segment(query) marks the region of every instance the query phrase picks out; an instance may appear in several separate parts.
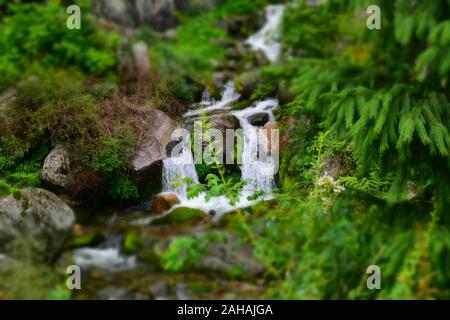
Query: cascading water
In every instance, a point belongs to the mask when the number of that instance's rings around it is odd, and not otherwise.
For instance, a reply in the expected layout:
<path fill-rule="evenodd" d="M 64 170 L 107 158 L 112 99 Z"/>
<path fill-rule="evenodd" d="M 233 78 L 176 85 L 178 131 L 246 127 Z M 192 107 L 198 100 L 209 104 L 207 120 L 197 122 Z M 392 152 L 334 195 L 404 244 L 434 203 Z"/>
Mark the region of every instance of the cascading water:
<path fill-rule="evenodd" d="M 110 233 L 117 218 L 116 214 L 107 220 L 107 226 L 108 228 L 106 241 L 98 247 L 94 248 L 89 248 L 89 247 L 77 249 L 73 251 L 73 260 L 75 264 L 84 270 L 97 269 L 104 270 L 110 272 L 119 272 L 134 269 L 137 265 L 137 260 L 135 256 L 125 256 L 121 254 L 120 250 L 122 238 Z"/>
<path fill-rule="evenodd" d="M 199 182 L 190 145 L 190 144 L 184 136 L 182 150 L 178 155 L 167 158 L 163 162 L 163 192 L 168 193 L 175 193 L 182 201 L 187 199 L 186 184 L 180 183 L 183 179 L 188 178 L 193 184 L 198 184 Z M 187 112 L 184 116 L 186 118 L 192 117 L 201 114 L 216 110 L 221 110 L 228 107 L 233 102 L 237 101 L 240 97 L 239 93 L 236 92 L 234 82 L 230 81 L 225 86 L 223 91 L 221 100 L 217 102 L 211 99 L 207 91 L 203 94 L 202 101 L 199 109 Z"/>
<path fill-rule="evenodd" d="M 243 110 L 231 113 L 238 118 L 242 129 L 244 138 L 242 164 L 241 168 L 242 174 L 242 180 L 248 180 L 249 184 L 243 190 L 252 192 L 257 191 L 262 191 L 269 194 L 275 186 L 275 181 L 274 176 L 276 172 L 276 163 L 273 157 L 270 153 L 269 147 L 270 133 L 267 137 L 257 126 L 252 125 L 249 120 L 251 116 L 261 113 L 266 113 L 269 117 L 269 123 L 275 121 L 272 110 L 278 106 L 278 101 L 274 99 L 268 99 L 254 104 L 253 106 Z"/>
<path fill-rule="evenodd" d="M 181 183 L 183 179 L 188 178 L 192 183 L 196 184 L 200 183 L 197 174 L 191 149 L 190 148 L 190 144 L 185 141 L 183 143 L 182 149 L 178 156 L 166 158 L 163 162 L 163 192 L 170 193 L 174 193 L 178 195 L 180 199 L 187 199 L 186 184 Z"/>
<path fill-rule="evenodd" d="M 205 90 L 202 101 L 200 104 L 200 108 L 186 112 L 184 116 L 186 118 L 203 114 L 216 110 L 220 110 L 229 109 L 231 103 L 235 102 L 240 98 L 240 94 L 236 91 L 234 81 L 229 81 L 225 86 L 222 92 L 222 96 L 220 101 L 216 102 L 210 98 L 209 94 Z"/>
<path fill-rule="evenodd" d="M 266 8 L 266 22 L 264 26 L 258 32 L 247 39 L 246 43 L 255 51 L 261 50 L 265 55 L 270 62 L 275 62 L 278 58 L 281 52 L 281 44 L 277 41 L 279 36 L 279 29 L 284 13 L 285 9 L 285 5 L 271 5 Z"/>
<path fill-rule="evenodd" d="M 241 170 L 242 174 L 242 180 L 248 180 L 249 184 L 245 187 L 240 201 L 234 206 L 230 205 L 228 199 L 223 196 L 214 198 L 206 201 L 204 193 L 193 199 L 186 198 L 186 185 L 174 185 L 177 180 L 188 178 L 195 183 L 198 183 L 198 176 L 196 171 L 192 152 L 188 143 L 184 143 L 182 150 L 177 156 L 166 159 L 163 163 L 163 191 L 177 194 L 181 201 L 176 207 L 184 207 L 197 208 L 207 212 L 215 212 L 218 217 L 227 212 L 233 211 L 237 208 L 246 208 L 256 203 L 256 201 L 251 201 L 247 198 L 256 191 L 262 191 L 266 194 L 265 199 L 271 199 L 270 193 L 275 186 L 276 163 L 271 154 L 266 157 L 260 157 L 269 149 L 261 150 L 261 146 L 269 146 L 269 137 L 258 131 L 258 127 L 251 124 L 250 117 L 259 113 L 266 113 L 269 118 L 269 123 L 275 121 L 272 111 L 278 106 L 278 100 L 270 99 L 258 102 L 251 107 L 243 110 L 230 112 L 231 105 L 239 99 L 240 95 L 236 92 L 234 82 L 230 81 L 225 85 L 220 102 L 213 101 L 206 90 L 198 107 L 185 113 L 184 118 L 195 119 L 204 114 L 217 113 L 230 113 L 238 118 L 243 132 L 243 150 Z M 277 41 L 279 34 L 279 29 L 285 9 L 284 5 L 271 5 L 266 8 L 266 24 L 254 35 L 245 42 L 254 50 L 261 50 L 271 62 L 276 61 L 281 51 L 281 46 Z"/>

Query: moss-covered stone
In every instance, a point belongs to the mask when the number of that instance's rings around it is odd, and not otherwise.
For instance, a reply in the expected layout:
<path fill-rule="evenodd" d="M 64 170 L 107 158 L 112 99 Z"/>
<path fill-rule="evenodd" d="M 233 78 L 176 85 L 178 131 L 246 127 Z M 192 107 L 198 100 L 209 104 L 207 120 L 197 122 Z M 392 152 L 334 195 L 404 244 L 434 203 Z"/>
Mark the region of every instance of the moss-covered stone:
<path fill-rule="evenodd" d="M 129 233 L 125 238 L 123 248 L 123 252 L 127 254 L 135 254 L 141 250 L 144 244 L 144 240 L 134 233 Z"/>
<path fill-rule="evenodd" d="M 71 249 L 85 247 L 94 247 L 100 244 L 105 241 L 105 237 L 101 234 L 97 233 L 91 233 L 89 234 L 83 234 L 79 236 L 77 236 L 71 239 L 68 243 L 66 247 Z"/>
<path fill-rule="evenodd" d="M 197 209 L 187 208 L 181 207 L 173 210 L 166 215 L 160 218 L 158 218 L 152 221 L 152 225 L 175 224 L 181 224 L 192 223 L 209 220 L 209 215 L 202 211 Z"/>

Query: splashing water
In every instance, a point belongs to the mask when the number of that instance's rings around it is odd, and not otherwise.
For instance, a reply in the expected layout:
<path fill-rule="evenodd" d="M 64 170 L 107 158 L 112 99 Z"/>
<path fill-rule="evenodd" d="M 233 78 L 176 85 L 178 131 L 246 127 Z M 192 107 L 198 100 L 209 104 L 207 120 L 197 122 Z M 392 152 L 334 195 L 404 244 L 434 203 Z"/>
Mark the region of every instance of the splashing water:
<path fill-rule="evenodd" d="M 188 144 L 184 145 L 182 151 L 179 156 L 163 160 L 163 191 L 177 194 L 182 202 L 173 208 L 186 207 L 200 209 L 207 212 L 214 212 L 217 218 L 228 212 L 241 208 L 248 208 L 259 201 L 247 200 L 255 191 L 265 191 L 264 199 L 272 199 L 270 193 L 275 186 L 275 163 L 272 157 L 261 157 L 261 151 L 257 146 L 269 144 L 267 138 L 264 134 L 258 133 L 258 127 L 251 125 L 250 116 L 260 113 L 266 113 L 269 117 L 269 122 L 275 121 L 272 111 L 278 106 L 278 100 L 270 99 L 258 102 L 251 107 L 243 110 L 230 112 L 231 105 L 240 98 L 240 94 L 236 91 L 234 82 L 230 81 L 224 87 L 220 101 L 216 101 L 210 97 L 207 91 L 203 94 L 202 102 L 198 104 L 199 108 L 194 109 L 184 114 L 184 118 L 191 118 L 210 113 L 217 112 L 232 114 L 238 118 L 243 131 L 244 141 L 241 169 L 242 173 L 242 179 L 251 181 L 244 189 L 240 200 L 235 206 L 231 205 L 225 196 L 216 197 L 206 201 L 204 192 L 194 199 L 187 199 L 186 186 L 174 186 L 174 180 L 188 178 L 195 183 L 199 182 L 192 153 Z M 255 34 L 247 39 L 246 43 L 255 51 L 260 50 L 264 53 L 270 62 L 276 62 L 281 52 L 281 45 L 277 40 L 279 36 L 279 29 L 285 9 L 285 5 L 271 5 L 266 8 L 266 24 Z"/>
<path fill-rule="evenodd" d="M 242 163 L 241 169 L 242 173 L 242 180 L 247 180 L 251 182 L 243 190 L 250 191 L 262 191 L 269 194 L 275 186 L 275 181 L 274 176 L 276 173 L 276 164 L 272 156 L 265 157 L 261 152 L 266 153 L 270 150 L 264 147 L 269 146 L 268 139 L 263 133 L 259 132 L 259 128 L 251 124 L 249 119 L 253 115 L 261 113 L 266 113 L 269 117 L 269 123 L 276 121 L 271 111 L 278 106 L 278 101 L 274 99 L 269 99 L 257 103 L 250 107 L 240 111 L 236 111 L 232 113 L 239 119 L 243 132 L 244 139 Z"/>
<path fill-rule="evenodd" d="M 187 140 L 191 139 L 183 139 L 183 148 L 178 156 L 168 158 L 163 161 L 163 192 L 168 193 L 174 193 L 178 195 L 180 199 L 187 199 L 186 184 L 181 183 L 181 180 L 188 178 L 192 183 L 196 184 L 200 183 L 197 174 L 191 149 L 190 148 L 190 144 Z"/>
<path fill-rule="evenodd" d="M 281 52 L 281 44 L 277 40 L 279 37 L 279 28 L 282 21 L 283 16 L 285 9 L 285 5 L 271 5 L 266 8 L 266 22 L 264 26 L 258 32 L 247 39 L 246 43 L 255 51 L 261 50 L 265 55 L 270 62 L 275 62 L 278 58 Z"/>
<path fill-rule="evenodd" d="M 234 81 L 229 81 L 225 86 L 222 95 L 221 100 L 217 102 L 210 98 L 208 93 L 204 93 L 202 101 L 200 104 L 201 108 L 196 110 L 188 111 L 183 117 L 187 118 L 205 113 L 205 114 L 212 111 L 219 110 L 227 110 L 233 102 L 235 102 L 240 98 L 240 94 L 236 90 Z"/>
<path fill-rule="evenodd" d="M 183 147 L 178 156 L 168 158 L 163 161 L 163 192 L 168 193 L 174 193 L 182 200 L 187 200 L 186 184 L 179 185 L 177 182 L 187 178 L 194 184 L 198 184 L 199 182 L 189 141 L 191 139 L 183 139 Z M 225 86 L 223 91 L 221 100 L 217 103 L 210 98 L 209 94 L 204 93 L 201 105 L 206 107 L 199 110 L 188 111 L 183 117 L 191 117 L 208 111 L 221 110 L 227 107 L 231 103 L 239 99 L 240 95 L 236 92 L 234 82 L 230 81 Z"/>

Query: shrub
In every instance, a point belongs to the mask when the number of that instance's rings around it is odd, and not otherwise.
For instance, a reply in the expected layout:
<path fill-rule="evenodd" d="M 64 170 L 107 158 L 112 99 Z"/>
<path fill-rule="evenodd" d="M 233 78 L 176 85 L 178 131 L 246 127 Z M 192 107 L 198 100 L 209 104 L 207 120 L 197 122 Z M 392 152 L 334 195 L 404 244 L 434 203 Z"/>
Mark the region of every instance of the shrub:
<path fill-rule="evenodd" d="M 66 26 L 67 16 L 63 7 L 55 4 L 26 3 L 10 4 L 8 14 L 0 24 L 0 73 L 2 77 L 0 81 L 0 90 L 21 78 L 22 73 L 34 63 L 50 68 L 55 67 L 66 67 L 86 72 L 95 75 L 105 75 L 114 70 L 116 63 L 114 50 L 119 38 L 113 34 L 109 35 L 96 30 L 93 20 L 87 14 L 90 10 L 85 1 L 82 3 L 83 14 L 83 27 L 79 30 L 69 30 Z"/>

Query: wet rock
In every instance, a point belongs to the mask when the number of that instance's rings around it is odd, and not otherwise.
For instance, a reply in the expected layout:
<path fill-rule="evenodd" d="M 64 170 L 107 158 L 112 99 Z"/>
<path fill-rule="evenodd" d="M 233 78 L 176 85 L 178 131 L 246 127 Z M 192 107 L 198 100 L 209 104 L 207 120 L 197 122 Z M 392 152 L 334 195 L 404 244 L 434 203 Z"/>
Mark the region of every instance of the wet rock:
<path fill-rule="evenodd" d="M 209 220 L 210 216 L 201 210 L 189 208 L 180 207 L 171 211 L 167 214 L 161 217 L 155 219 L 150 223 L 153 225 L 166 225 L 184 224 L 191 223 L 193 224 L 203 222 Z"/>
<path fill-rule="evenodd" d="M 161 214 L 165 212 L 181 202 L 177 195 L 172 193 L 163 193 L 155 196 L 152 203 L 152 209 L 154 213 Z"/>
<path fill-rule="evenodd" d="M 108 287 L 99 291 L 98 294 L 99 298 L 103 300 L 134 300 L 135 298 L 135 294 L 131 291 L 127 289 L 123 288 L 120 288 Z"/>
<path fill-rule="evenodd" d="M 228 114 L 223 114 L 221 115 L 214 115 L 208 118 L 212 127 L 213 128 L 217 129 L 225 133 L 226 129 L 235 129 L 239 128 L 239 121 L 235 116 Z"/>
<path fill-rule="evenodd" d="M 46 190 L 35 188 L 23 189 L 17 194 L 9 196 L 0 200 L 0 250 L 5 250 L 7 244 L 16 239 L 29 239 L 34 250 L 45 259 L 51 259 L 55 257 L 70 234 L 75 222 L 75 216 L 71 208 L 63 201 L 54 194 Z"/>
<path fill-rule="evenodd" d="M 138 183 L 144 183 L 152 179 L 161 179 L 161 161 L 167 158 L 166 147 L 171 141 L 172 132 L 177 128 L 176 122 L 163 112 L 159 110 L 154 110 L 148 117 L 150 123 L 147 123 L 148 131 L 148 135 L 138 147 L 136 152 L 132 160 L 132 169 Z"/>
<path fill-rule="evenodd" d="M 269 121 L 269 115 L 266 113 L 258 113 L 249 117 L 249 121 L 251 125 L 255 126 L 262 127 Z"/>
<path fill-rule="evenodd" d="M 70 163 L 69 159 L 70 155 L 69 150 L 67 146 L 63 144 L 59 144 L 52 150 L 46 158 L 44 162 L 43 166 L 41 170 L 41 179 L 45 182 L 52 186 L 60 188 L 67 191 L 72 187 L 74 183 L 72 174 L 70 168 Z"/>

